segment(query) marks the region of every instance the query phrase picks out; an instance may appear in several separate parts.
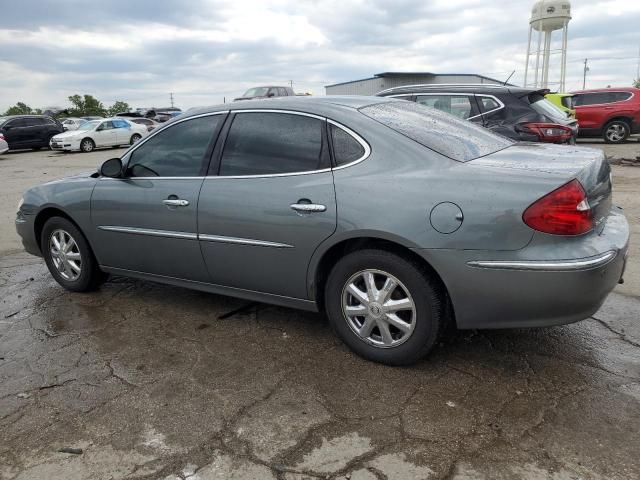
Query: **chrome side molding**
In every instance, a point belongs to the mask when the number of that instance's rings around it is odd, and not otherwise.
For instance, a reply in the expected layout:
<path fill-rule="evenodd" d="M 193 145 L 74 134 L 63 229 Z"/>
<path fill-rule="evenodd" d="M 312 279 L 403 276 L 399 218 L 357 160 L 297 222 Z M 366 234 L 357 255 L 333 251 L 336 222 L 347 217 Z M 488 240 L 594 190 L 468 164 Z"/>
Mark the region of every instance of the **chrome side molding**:
<path fill-rule="evenodd" d="M 516 270 L 543 271 L 569 271 L 582 270 L 604 266 L 611 261 L 617 256 L 617 251 L 611 250 L 592 257 L 580 259 L 572 260 L 542 261 L 529 261 L 525 260 L 517 261 L 472 261 L 466 262 L 468 266 L 480 268 Z"/>

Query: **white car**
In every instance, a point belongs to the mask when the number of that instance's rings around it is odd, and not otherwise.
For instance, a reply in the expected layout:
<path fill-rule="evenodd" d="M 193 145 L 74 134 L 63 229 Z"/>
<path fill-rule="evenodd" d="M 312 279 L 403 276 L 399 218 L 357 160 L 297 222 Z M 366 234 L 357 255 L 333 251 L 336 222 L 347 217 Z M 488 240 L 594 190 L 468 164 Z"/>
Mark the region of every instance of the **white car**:
<path fill-rule="evenodd" d="M 4 138 L 4 137 L 1 133 L 0 136 L 0 154 L 2 154 L 6 153 L 9 149 L 8 144 Z"/>
<path fill-rule="evenodd" d="M 133 144 L 148 134 L 146 126 L 135 124 L 128 121 L 122 118 L 110 118 L 106 119 L 89 121 L 79 126 L 77 130 L 69 131 L 53 136 L 50 141 L 50 146 L 52 150 L 92 152 L 95 148 L 106 147 L 114 147 Z"/>
<path fill-rule="evenodd" d="M 78 130 L 79 126 L 88 121 L 80 118 L 73 118 L 69 117 L 71 118 L 67 118 L 62 121 L 62 125 L 65 131 L 74 130 Z"/>

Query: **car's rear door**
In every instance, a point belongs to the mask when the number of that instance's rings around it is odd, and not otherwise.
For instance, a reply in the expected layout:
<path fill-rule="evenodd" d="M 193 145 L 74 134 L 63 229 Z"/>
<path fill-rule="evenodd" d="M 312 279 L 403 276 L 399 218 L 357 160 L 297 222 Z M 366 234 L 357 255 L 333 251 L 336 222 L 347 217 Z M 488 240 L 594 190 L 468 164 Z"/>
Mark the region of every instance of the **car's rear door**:
<path fill-rule="evenodd" d="M 197 238 L 197 210 L 198 198 L 214 143 L 227 112 L 221 112 L 181 120 L 143 141 L 123 158 L 127 170 L 123 178 L 99 178 L 93 193 L 91 203 L 93 230 L 91 235 L 96 256 L 101 264 L 113 268 L 196 281 L 207 282 L 209 278 L 202 256 Z"/>
<path fill-rule="evenodd" d="M 301 299 L 307 299 L 307 269 L 312 255 L 318 245 L 336 230 L 336 202 L 326 134 L 326 121 L 321 117 L 297 112 L 259 111 L 237 111 L 230 120 L 226 139 L 203 184 L 198 207 L 199 236 L 203 255 L 213 284 Z"/>
<path fill-rule="evenodd" d="M 121 145 L 129 144 L 132 136 L 134 132 L 130 124 L 126 121 L 122 119 L 116 119 L 112 120 L 116 135 L 116 144 Z"/>
<path fill-rule="evenodd" d="M 576 107 L 576 115 L 581 130 L 589 130 L 598 131 L 603 127 L 608 114 L 607 108 L 610 101 L 610 94 L 607 92 L 588 92 L 577 95 L 574 100 Z"/>

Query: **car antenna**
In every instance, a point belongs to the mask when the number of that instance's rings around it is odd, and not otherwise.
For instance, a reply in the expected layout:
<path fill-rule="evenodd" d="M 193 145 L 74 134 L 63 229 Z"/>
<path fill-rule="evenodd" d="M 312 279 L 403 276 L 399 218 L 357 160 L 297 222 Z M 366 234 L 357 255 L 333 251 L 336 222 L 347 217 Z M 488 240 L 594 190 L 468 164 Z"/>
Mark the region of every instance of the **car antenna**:
<path fill-rule="evenodd" d="M 515 70 L 514 70 L 505 81 L 503 84 L 504 87 L 505 85 L 506 87 L 507 83 L 514 74 L 515 72 Z"/>

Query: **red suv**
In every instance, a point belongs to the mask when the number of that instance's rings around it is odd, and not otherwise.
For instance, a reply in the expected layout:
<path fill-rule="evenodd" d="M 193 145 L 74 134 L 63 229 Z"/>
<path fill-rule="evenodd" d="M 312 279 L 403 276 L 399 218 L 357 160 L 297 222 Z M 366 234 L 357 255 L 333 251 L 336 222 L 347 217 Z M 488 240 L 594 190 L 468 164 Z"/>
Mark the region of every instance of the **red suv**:
<path fill-rule="evenodd" d="M 596 89 L 573 92 L 574 96 L 572 103 L 576 111 L 576 117 L 579 123 L 579 135 L 585 137 L 602 136 L 606 143 L 623 143 L 631 134 L 640 133 L 640 89 L 628 87 L 618 88 Z"/>

